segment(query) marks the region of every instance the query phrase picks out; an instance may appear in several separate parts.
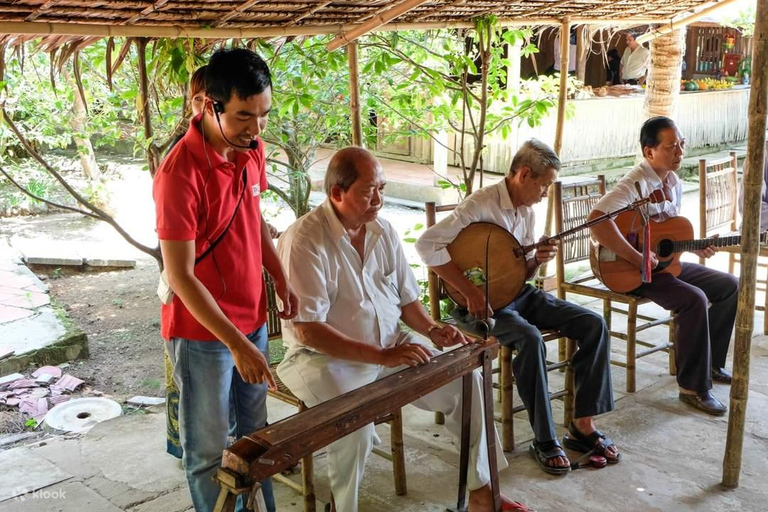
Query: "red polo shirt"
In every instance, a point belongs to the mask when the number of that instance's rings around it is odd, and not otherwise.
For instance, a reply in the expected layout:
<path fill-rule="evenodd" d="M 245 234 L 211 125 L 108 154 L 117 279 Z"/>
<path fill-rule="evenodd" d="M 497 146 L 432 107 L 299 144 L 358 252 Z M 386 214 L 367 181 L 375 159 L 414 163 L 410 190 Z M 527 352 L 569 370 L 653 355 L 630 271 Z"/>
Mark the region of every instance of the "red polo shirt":
<path fill-rule="evenodd" d="M 164 159 L 154 178 L 153 195 L 156 206 L 156 231 L 160 240 L 195 241 L 195 257 L 202 254 L 206 249 L 227 227 L 242 193 L 242 203 L 226 235 L 211 253 L 195 266 L 194 274 L 210 292 L 226 316 L 244 335 L 253 331 L 266 322 L 266 302 L 262 278 L 260 193 L 267 189 L 266 168 L 263 142 L 259 139 L 258 149 L 236 154 L 236 162 L 230 162 L 214 151 L 210 144 L 204 142 L 200 129 L 201 115 L 190 122 L 190 128 L 183 138 Z M 217 339 L 191 315 L 177 295 L 170 304 L 161 306 L 161 335 L 166 339 L 177 337 L 203 341 L 213 341 Z M 247 173 L 247 182 L 244 190 L 242 174 L 244 167 Z"/>

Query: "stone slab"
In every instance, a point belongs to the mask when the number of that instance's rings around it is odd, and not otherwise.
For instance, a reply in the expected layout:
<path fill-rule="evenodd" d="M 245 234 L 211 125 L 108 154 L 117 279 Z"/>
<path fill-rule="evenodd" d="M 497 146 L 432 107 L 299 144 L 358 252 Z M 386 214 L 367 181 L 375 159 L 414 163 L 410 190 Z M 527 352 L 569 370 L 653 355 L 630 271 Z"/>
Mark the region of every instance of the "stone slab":
<path fill-rule="evenodd" d="M 136 259 L 107 258 L 99 258 L 85 257 L 84 260 L 85 265 L 95 267 L 109 267 L 132 268 L 136 266 Z"/>
<path fill-rule="evenodd" d="M 35 313 L 29 309 L 0 304 L 0 324 L 12 323 L 32 316 Z"/>
<path fill-rule="evenodd" d="M 73 475 L 32 452 L 31 450 L 25 447 L 20 447 L 0 452 L 0 466 L 3 476 L 0 480 L 0 502 L 44 488 L 72 477 Z"/>
<path fill-rule="evenodd" d="M 35 255 L 30 256 L 25 256 L 24 259 L 25 263 L 30 264 L 38 265 L 61 266 L 83 266 L 83 259 L 79 257 L 59 257 Z"/>
<path fill-rule="evenodd" d="M 21 497 L 0 503 L 0 512 L 96 512 L 121 512 L 121 509 L 114 505 L 94 491 L 80 482 L 69 481 L 61 483 Z"/>
<path fill-rule="evenodd" d="M 165 403 L 165 398 L 157 397 L 138 396 L 134 396 L 126 401 L 127 404 L 137 406 L 150 406 L 159 405 Z"/>
<path fill-rule="evenodd" d="M 82 454 L 89 462 L 102 471 L 104 478 L 123 483 L 137 490 L 159 493 L 185 485 L 186 479 L 177 459 L 166 453 L 166 420 L 164 412 L 160 413 L 126 415 L 96 424 L 81 441 Z"/>
<path fill-rule="evenodd" d="M 85 480 L 100 474 L 100 470 L 96 467 L 85 457 L 81 454 L 80 440 L 80 436 L 56 436 L 49 438 L 46 443 L 31 446 L 30 449 L 34 454 L 43 458 L 54 464 L 61 469 L 69 472 L 79 479 Z"/>
<path fill-rule="evenodd" d="M 128 509 L 131 512 L 182 512 L 190 509 L 193 507 L 189 491 L 185 488 L 181 488 L 161 495 L 154 499 L 137 505 Z"/>

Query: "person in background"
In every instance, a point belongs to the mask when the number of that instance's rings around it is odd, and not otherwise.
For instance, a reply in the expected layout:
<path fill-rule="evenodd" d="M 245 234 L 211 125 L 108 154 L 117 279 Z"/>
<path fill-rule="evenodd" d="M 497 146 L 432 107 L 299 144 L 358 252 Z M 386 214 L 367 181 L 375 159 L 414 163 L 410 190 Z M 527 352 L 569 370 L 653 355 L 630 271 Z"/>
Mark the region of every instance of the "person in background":
<path fill-rule="evenodd" d="M 576 32 L 575 28 L 573 28 L 570 33 L 569 50 L 569 64 L 568 69 L 569 73 L 575 73 L 578 59 L 577 55 Z M 554 41 L 554 46 L 553 50 L 554 60 L 552 67 L 553 73 L 559 73 L 561 64 L 561 43 L 559 32 Z"/>
<path fill-rule="evenodd" d="M 622 83 L 630 85 L 640 85 L 645 83 L 648 68 L 650 60 L 650 51 L 636 42 L 636 35 L 632 32 L 627 32 L 626 37 L 627 48 L 625 50 L 620 63 L 620 74 Z"/>
<path fill-rule="evenodd" d="M 621 85 L 621 58 L 617 49 L 612 47 L 607 53 L 607 65 L 606 70 L 607 74 L 606 79 L 606 85 Z"/>

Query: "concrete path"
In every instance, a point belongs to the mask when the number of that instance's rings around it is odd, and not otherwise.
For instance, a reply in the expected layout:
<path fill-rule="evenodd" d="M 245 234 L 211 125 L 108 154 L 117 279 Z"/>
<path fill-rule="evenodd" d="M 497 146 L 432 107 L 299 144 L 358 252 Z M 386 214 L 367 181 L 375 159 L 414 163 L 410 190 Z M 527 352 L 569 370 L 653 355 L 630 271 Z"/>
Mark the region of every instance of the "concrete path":
<path fill-rule="evenodd" d="M 19 371 L 34 363 L 38 365 L 55 364 L 88 356 L 87 338 L 79 328 L 68 321 L 67 317 L 51 303 L 47 286 L 23 264 L 18 254 L 4 241 L 0 240 L 0 356 L 7 355 L 0 362 L 0 376 Z"/>

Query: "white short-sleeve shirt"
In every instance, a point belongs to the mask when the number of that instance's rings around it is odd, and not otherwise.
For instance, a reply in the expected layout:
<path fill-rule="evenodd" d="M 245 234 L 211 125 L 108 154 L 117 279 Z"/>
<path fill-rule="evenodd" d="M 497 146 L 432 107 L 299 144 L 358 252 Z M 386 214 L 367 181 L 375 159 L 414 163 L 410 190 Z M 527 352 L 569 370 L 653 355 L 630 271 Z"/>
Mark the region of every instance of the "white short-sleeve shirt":
<path fill-rule="evenodd" d="M 534 236 L 535 216 L 532 208 L 526 206 L 514 207 L 504 179 L 497 184 L 479 189 L 466 198 L 446 217 L 423 233 L 416 244 L 417 251 L 427 266 L 439 266 L 447 263 L 451 260 L 447 247 L 467 225 L 477 222 L 488 222 L 496 224 L 508 230 L 522 246 L 533 244 L 535 240 Z M 535 252 L 531 251 L 526 254 L 526 260 L 535 257 Z"/>
<path fill-rule="evenodd" d="M 651 216 L 663 213 L 669 216 L 679 216 L 682 199 L 682 184 L 675 172 L 668 173 L 664 184 L 647 160 L 643 160 L 639 165 L 629 172 L 595 205 L 594 210 L 606 213 L 612 213 L 642 198 L 648 197 L 654 190 L 665 190 L 665 196 L 669 199 L 659 203 L 649 203 L 647 211 Z M 634 183 L 639 183 L 641 193 L 639 193 Z"/>
<path fill-rule="evenodd" d="M 623 65 L 623 70 L 621 78 L 624 80 L 633 79 L 638 79 L 644 76 L 647 70 L 647 62 L 650 56 L 650 51 L 641 45 L 640 45 L 633 51 L 628 47 L 626 48 L 621 60 L 621 65 Z"/>
<path fill-rule="evenodd" d="M 283 339 L 290 352 L 307 347 L 296 337 L 294 322 L 325 322 L 352 339 L 386 348 L 394 346 L 400 333 L 399 320 L 404 306 L 418 299 L 420 289 L 405 256 L 396 231 L 389 222 L 380 218 L 365 225 L 366 229 L 363 261 L 351 243 L 350 238 L 337 216 L 329 199 L 299 219 L 280 236 L 277 250 L 288 279 L 299 298 L 298 314 L 292 321 L 283 320 Z"/>

